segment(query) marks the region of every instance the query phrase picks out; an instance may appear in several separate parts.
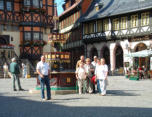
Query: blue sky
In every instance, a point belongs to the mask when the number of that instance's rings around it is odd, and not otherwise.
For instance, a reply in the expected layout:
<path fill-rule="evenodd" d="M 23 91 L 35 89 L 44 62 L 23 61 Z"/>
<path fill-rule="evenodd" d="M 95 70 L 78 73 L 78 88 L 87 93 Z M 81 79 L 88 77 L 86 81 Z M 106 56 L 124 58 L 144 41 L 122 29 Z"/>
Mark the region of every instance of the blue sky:
<path fill-rule="evenodd" d="M 63 12 L 63 10 L 62 6 L 64 2 L 64 0 L 55 0 L 55 1 L 57 4 L 58 16 Z"/>

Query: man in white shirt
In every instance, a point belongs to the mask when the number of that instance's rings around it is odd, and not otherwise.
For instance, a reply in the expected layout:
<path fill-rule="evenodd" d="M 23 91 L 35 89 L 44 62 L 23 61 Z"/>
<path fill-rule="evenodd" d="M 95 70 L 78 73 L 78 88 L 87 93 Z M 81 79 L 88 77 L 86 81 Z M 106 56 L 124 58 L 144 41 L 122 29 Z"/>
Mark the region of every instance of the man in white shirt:
<path fill-rule="evenodd" d="M 97 56 L 94 56 L 93 60 L 94 59 L 94 61 L 92 61 L 91 65 L 92 64 L 95 68 L 97 64 L 97 58 L 98 60 Z"/>
<path fill-rule="evenodd" d="M 38 77 L 39 81 L 40 79 L 41 90 L 41 94 L 42 100 L 49 100 L 51 99 L 50 86 L 50 78 L 49 80 L 50 69 L 49 64 L 45 62 L 45 58 L 42 54 L 41 59 L 41 61 L 37 63 L 37 65 L 36 69 L 39 76 Z M 44 90 L 44 86 L 46 85 L 47 94 L 47 98 L 45 99 Z"/>

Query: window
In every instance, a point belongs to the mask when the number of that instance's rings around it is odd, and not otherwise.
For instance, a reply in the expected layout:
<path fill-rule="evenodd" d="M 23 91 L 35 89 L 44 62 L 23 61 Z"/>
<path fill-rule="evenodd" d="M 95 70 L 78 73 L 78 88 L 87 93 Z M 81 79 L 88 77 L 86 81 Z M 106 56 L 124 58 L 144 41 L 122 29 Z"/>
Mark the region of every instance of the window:
<path fill-rule="evenodd" d="M 24 6 L 30 6 L 31 5 L 30 0 L 24 0 Z"/>
<path fill-rule="evenodd" d="M 107 19 L 103 21 L 103 29 L 104 31 L 108 31 L 109 29 L 109 20 Z"/>
<path fill-rule="evenodd" d="M 132 15 L 131 18 L 131 27 L 133 28 L 138 26 L 138 15 Z"/>
<path fill-rule="evenodd" d="M 40 33 L 40 40 L 43 40 L 43 33 Z"/>
<path fill-rule="evenodd" d="M 113 30 L 119 30 L 119 19 L 117 18 L 115 19 L 113 19 Z"/>
<path fill-rule="evenodd" d="M 40 37 L 38 32 L 34 32 L 33 35 L 33 40 L 39 40 Z"/>
<path fill-rule="evenodd" d="M 24 32 L 25 41 L 31 40 L 31 33 L 29 32 Z"/>
<path fill-rule="evenodd" d="M 84 24 L 84 34 L 88 34 L 88 24 Z"/>
<path fill-rule="evenodd" d="M 7 8 L 8 11 L 12 11 L 12 6 L 11 2 L 6 2 Z"/>
<path fill-rule="evenodd" d="M 127 17 L 122 17 L 121 20 L 121 29 L 126 29 L 127 27 Z"/>
<path fill-rule="evenodd" d="M 149 25 L 149 12 L 145 12 L 147 13 L 142 13 L 141 16 L 141 26 L 144 26 Z"/>
<path fill-rule="evenodd" d="M 43 8 L 43 0 L 40 0 L 40 8 Z"/>
<path fill-rule="evenodd" d="M 89 33 L 94 33 L 94 23 L 92 22 L 93 23 L 89 23 Z"/>
<path fill-rule="evenodd" d="M 101 32 L 102 30 L 102 22 L 103 21 L 99 20 L 97 22 L 97 32 Z"/>
<path fill-rule="evenodd" d="M 0 1 L 0 10 L 3 10 L 4 8 L 4 1 Z"/>
<path fill-rule="evenodd" d="M 39 8 L 39 0 L 32 0 L 33 2 L 33 6 L 37 8 Z"/>

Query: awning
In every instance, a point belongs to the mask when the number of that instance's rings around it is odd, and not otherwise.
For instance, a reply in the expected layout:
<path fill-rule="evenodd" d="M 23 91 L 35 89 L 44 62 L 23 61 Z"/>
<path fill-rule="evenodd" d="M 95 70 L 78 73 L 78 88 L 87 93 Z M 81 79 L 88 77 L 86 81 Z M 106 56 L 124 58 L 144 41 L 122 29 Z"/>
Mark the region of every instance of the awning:
<path fill-rule="evenodd" d="M 124 55 L 127 57 L 151 57 L 152 55 L 152 50 L 144 50 L 140 51 L 131 53 Z"/>

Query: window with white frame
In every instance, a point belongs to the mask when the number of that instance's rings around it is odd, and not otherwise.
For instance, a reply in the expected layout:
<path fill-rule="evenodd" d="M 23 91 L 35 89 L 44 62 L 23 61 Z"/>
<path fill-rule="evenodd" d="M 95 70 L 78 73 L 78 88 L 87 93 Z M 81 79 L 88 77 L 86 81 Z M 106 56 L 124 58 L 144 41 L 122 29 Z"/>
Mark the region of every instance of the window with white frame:
<path fill-rule="evenodd" d="M 138 25 L 138 15 L 132 15 L 131 18 L 131 28 L 137 27 Z"/>
<path fill-rule="evenodd" d="M 34 32 L 33 35 L 33 40 L 39 40 L 40 36 L 39 37 L 39 32 Z"/>
<path fill-rule="evenodd" d="M 126 29 L 127 27 L 127 17 L 121 17 L 121 29 Z"/>
<path fill-rule="evenodd" d="M 149 19 L 150 17 L 149 12 L 145 12 L 147 13 L 142 13 L 141 16 L 141 26 L 144 26 L 149 25 Z"/>
<path fill-rule="evenodd" d="M 104 31 L 108 31 L 109 29 L 109 21 L 110 20 L 107 19 L 103 20 L 103 29 Z"/>
<path fill-rule="evenodd" d="M 30 6 L 31 5 L 30 0 L 24 0 L 24 6 Z"/>
<path fill-rule="evenodd" d="M 24 37 L 25 41 L 27 41 L 31 40 L 31 33 L 29 32 L 24 32 Z"/>
<path fill-rule="evenodd" d="M 39 0 L 32 0 L 33 2 L 33 6 L 37 8 L 39 8 Z"/>
<path fill-rule="evenodd" d="M 119 30 L 119 19 L 117 18 L 112 20 L 114 21 L 112 22 L 113 24 L 113 30 Z"/>

